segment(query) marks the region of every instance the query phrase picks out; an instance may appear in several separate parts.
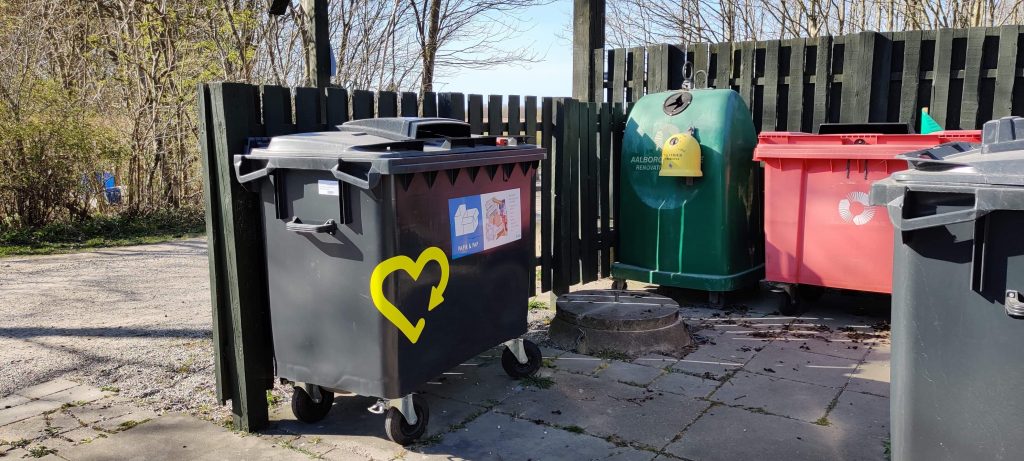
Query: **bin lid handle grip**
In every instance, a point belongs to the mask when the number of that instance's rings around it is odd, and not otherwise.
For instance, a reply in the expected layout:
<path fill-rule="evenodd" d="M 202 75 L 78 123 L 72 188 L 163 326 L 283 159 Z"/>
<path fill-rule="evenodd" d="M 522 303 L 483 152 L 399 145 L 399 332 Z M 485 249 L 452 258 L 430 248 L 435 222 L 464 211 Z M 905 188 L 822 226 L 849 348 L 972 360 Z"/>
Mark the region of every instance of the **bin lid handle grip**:
<path fill-rule="evenodd" d="M 887 207 L 891 222 L 893 223 L 894 227 L 901 231 L 912 231 L 958 223 L 972 221 L 984 214 L 988 210 L 983 211 L 976 205 L 969 209 L 965 209 L 932 215 L 913 218 L 903 218 L 903 212 L 904 198 L 904 194 L 887 203 Z"/>
<path fill-rule="evenodd" d="M 331 167 L 330 172 L 335 178 L 342 181 L 360 188 L 368 190 L 373 189 L 379 183 L 380 173 L 372 165 L 366 174 L 366 178 L 360 178 L 347 172 L 341 171 L 340 167 L 342 162 L 340 160 L 339 163 Z"/>

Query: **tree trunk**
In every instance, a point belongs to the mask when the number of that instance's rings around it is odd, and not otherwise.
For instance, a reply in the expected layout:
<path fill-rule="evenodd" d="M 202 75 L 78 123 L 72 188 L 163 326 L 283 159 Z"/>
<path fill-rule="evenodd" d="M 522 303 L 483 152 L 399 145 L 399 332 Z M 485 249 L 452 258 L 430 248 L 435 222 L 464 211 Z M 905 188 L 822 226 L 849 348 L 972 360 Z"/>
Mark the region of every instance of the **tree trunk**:
<path fill-rule="evenodd" d="M 422 55 L 423 59 L 423 70 L 421 78 L 421 92 L 433 92 L 433 84 L 437 50 L 438 46 L 437 42 L 439 33 L 439 27 L 441 4 L 441 0 L 430 0 L 430 7 L 426 35 L 426 39 L 423 45 Z"/>

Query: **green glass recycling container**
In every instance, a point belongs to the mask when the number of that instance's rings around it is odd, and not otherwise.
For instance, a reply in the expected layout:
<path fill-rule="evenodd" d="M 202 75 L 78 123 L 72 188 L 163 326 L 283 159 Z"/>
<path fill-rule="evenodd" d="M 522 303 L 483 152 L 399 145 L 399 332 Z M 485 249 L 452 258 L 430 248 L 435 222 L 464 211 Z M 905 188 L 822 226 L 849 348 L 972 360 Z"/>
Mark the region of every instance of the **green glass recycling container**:
<path fill-rule="evenodd" d="M 661 285 L 717 292 L 733 291 L 758 284 L 764 273 L 763 198 L 760 166 L 752 160 L 757 138 L 750 111 L 738 93 L 722 89 L 671 91 L 647 95 L 638 101 L 629 115 L 624 134 L 620 167 L 619 242 L 612 277 Z M 699 143 L 700 169 L 697 174 L 670 170 L 673 157 L 668 148 L 680 134 L 689 134 Z"/>

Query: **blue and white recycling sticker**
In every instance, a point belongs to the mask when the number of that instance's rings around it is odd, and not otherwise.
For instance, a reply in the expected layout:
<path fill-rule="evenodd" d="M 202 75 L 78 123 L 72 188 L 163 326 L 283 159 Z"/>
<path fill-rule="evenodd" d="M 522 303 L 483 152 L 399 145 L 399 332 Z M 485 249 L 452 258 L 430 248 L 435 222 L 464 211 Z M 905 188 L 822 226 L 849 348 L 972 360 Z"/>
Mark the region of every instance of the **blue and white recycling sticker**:
<path fill-rule="evenodd" d="M 464 197 L 449 199 L 449 210 L 452 244 L 452 258 L 455 259 L 522 239 L 520 189 L 511 189 L 502 191 Z"/>

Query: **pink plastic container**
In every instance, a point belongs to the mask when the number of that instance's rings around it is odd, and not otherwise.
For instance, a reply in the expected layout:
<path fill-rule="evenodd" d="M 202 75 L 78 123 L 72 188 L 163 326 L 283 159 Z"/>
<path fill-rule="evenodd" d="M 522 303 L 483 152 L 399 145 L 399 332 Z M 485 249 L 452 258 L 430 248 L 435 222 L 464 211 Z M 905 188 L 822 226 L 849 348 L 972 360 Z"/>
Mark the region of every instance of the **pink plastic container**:
<path fill-rule="evenodd" d="M 893 229 L 884 207 L 867 206 L 868 193 L 872 182 L 888 177 L 891 173 L 906 169 L 906 162 L 893 158 L 899 154 L 956 141 L 980 142 L 980 131 L 946 131 L 926 135 L 904 134 L 838 134 L 820 135 L 784 132 L 765 132 L 760 134 L 754 158 L 765 163 L 765 235 L 766 281 L 778 282 L 886 293 L 892 292 Z"/>

